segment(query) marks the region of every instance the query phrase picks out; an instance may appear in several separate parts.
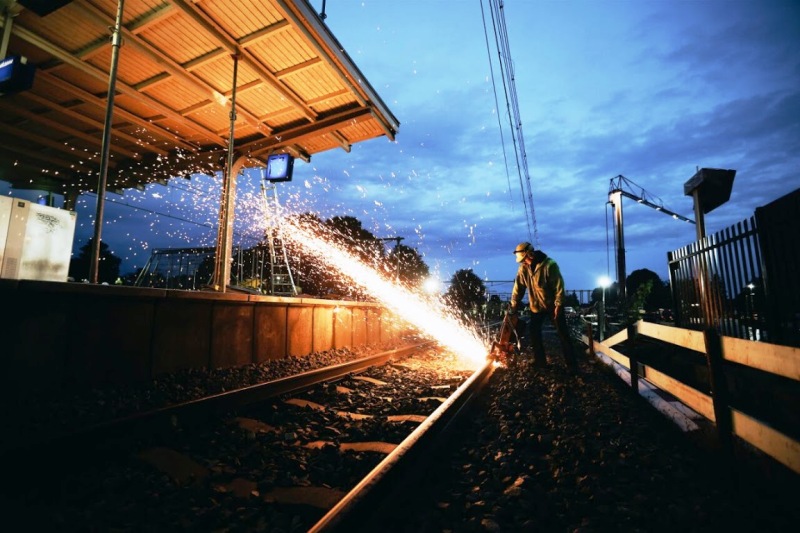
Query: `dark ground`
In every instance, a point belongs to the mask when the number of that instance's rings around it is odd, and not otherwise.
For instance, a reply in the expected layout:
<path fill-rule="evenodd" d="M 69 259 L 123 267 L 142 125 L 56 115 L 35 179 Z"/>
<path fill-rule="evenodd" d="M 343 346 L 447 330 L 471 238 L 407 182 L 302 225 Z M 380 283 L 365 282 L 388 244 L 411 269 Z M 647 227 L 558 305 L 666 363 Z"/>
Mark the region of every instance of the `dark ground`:
<path fill-rule="evenodd" d="M 752 456 L 741 448 L 737 454 L 735 474 L 722 460 L 719 451 L 703 437 L 685 434 L 629 388 L 601 362 L 580 357 L 581 377 L 568 376 L 552 338 L 548 344 L 549 368 L 536 373 L 525 360 L 506 369 L 499 369 L 494 377 L 488 399 L 476 408 L 470 424 L 457 435 L 456 451 L 433 461 L 444 466 L 423 482 L 430 500 L 424 512 L 406 513 L 416 518 L 395 528 L 399 531 L 542 531 L 547 532 L 634 531 L 799 531 L 800 511 L 796 502 L 800 491 L 800 477 L 762 456 Z"/>

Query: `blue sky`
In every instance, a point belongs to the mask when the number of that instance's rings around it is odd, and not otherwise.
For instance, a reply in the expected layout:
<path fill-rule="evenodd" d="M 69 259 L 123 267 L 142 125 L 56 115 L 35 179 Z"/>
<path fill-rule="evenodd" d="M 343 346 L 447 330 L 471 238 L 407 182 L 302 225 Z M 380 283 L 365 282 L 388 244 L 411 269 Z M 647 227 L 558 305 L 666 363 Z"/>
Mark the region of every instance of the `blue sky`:
<path fill-rule="evenodd" d="M 377 236 L 402 236 L 445 281 L 458 269 L 469 268 L 487 281 L 511 280 L 517 270 L 511 252 L 518 241 L 531 240 L 560 263 L 568 289 L 591 289 L 601 275 L 615 276 L 612 221 L 607 216 L 609 180 L 622 173 L 670 209 L 693 219 L 692 200 L 683 194 L 683 184 L 701 167 L 736 169 L 737 173 L 729 202 L 705 216 L 708 234 L 751 216 L 756 208 L 800 187 L 800 4 L 793 1 L 505 1 L 504 7 L 539 239 L 529 234 L 495 49 L 490 51 L 499 100 L 495 100 L 480 1 L 388 0 L 328 0 L 326 23 L 401 124 L 395 143 L 381 138 L 354 145 L 350 154 L 340 150 L 316 154 L 309 164 L 297 161 L 293 183 L 279 185 L 280 199 L 292 209 L 318 211 L 322 216 L 355 215 Z M 161 214 L 108 204 L 103 237 L 129 268 L 143 265 L 153 247 L 214 245 L 216 179 L 197 178 L 108 198 Z M 696 227 L 623 199 L 627 271 L 646 267 L 667 279 L 666 253 L 694 241 Z M 247 214 L 258 212 L 257 173 L 240 180 L 237 237 L 246 246 L 254 241 Z M 75 245 L 81 245 L 90 234 L 95 197 L 84 195 Z M 482 1 L 490 38 L 494 40 L 486 0 Z M 493 291 L 510 292 L 510 285 L 491 285 Z M 311 1 L 320 10 L 321 0 Z"/>

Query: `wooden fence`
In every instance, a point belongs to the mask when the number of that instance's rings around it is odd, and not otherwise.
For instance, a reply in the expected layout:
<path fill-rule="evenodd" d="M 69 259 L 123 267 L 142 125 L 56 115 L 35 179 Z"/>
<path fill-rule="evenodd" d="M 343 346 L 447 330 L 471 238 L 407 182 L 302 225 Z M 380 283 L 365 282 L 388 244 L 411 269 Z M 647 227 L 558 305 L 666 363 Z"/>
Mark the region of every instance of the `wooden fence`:
<path fill-rule="evenodd" d="M 735 364 L 790 380 L 795 384 L 800 383 L 800 348 L 770 344 L 718 335 L 714 329 L 699 331 L 655 324 L 640 321 L 601 342 L 594 340 L 590 331 L 581 339 L 594 354 L 603 354 L 628 370 L 629 383 L 634 391 L 640 392 L 640 378 L 669 394 L 716 425 L 720 443 L 724 446 L 730 446 L 735 436 L 762 451 L 795 472 L 800 474 L 800 443 L 781 431 L 747 413 L 729 405 L 726 375 Z M 708 362 L 710 381 L 710 394 L 699 390 L 650 366 L 642 364 L 633 357 L 617 351 L 614 347 L 627 340 L 633 341 L 638 335 L 704 354 Z"/>

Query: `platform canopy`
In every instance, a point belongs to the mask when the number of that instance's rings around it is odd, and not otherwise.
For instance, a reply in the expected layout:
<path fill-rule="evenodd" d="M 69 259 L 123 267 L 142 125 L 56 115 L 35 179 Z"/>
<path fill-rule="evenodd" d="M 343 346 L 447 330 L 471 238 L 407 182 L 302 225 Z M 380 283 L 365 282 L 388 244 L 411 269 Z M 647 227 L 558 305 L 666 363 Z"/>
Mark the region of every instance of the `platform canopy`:
<path fill-rule="evenodd" d="M 124 0 L 108 172 L 108 190 L 120 190 L 197 172 L 210 173 L 224 169 L 227 156 L 235 55 L 238 59 L 234 147 L 238 158 L 247 157 L 253 166 L 263 165 L 269 154 L 283 152 L 308 161 L 313 154 L 332 149 L 350 150 L 352 144 L 384 135 L 392 141 L 400 125 L 307 0 Z M 31 89 L 0 96 L 0 178 L 19 188 L 35 188 L 59 192 L 96 190 L 112 54 L 111 32 L 119 5 L 117 0 L 0 0 L 0 21 L 7 43 L 6 56 L 21 55 L 37 68 Z"/>

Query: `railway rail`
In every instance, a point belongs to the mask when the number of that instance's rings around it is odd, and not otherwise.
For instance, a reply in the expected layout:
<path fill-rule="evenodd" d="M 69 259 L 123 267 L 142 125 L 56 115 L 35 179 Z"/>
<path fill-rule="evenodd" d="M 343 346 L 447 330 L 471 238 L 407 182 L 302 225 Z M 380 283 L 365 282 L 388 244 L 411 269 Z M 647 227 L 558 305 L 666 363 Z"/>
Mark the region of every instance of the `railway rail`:
<path fill-rule="evenodd" d="M 413 470 L 424 468 L 425 460 L 492 374 L 493 366 L 487 362 L 477 373 L 432 368 L 429 362 L 446 357 L 428 343 L 413 345 L 340 364 L 118 419 L 34 442 L 20 442 L 3 453 L 5 463 L 13 466 L 3 499 L 3 513 L 29 528 L 141 530 L 179 528 L 304 531 L 354 530 L 353 525 L 381 519 L 374 511 L 388 512 L 393 491 L 413 479 Z"/>

